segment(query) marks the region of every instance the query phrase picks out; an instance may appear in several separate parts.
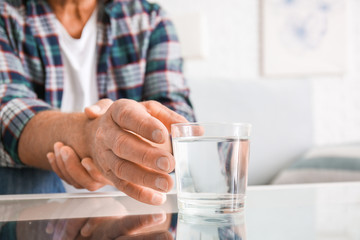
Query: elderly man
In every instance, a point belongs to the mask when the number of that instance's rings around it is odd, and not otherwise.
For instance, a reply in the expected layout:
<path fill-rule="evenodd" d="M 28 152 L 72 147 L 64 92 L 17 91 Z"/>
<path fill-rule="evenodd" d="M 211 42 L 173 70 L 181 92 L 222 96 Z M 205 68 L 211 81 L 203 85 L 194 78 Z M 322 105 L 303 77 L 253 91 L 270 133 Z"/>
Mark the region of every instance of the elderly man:
<path fill-rule="evenodd" d="M 72 160 L 89 158 L 99 172 L 117 188 L 135 199 L 152 204 L 160 204 L 165 200 L 160 192 L 168 192 L 173 184 L 168 173 L 174 169 L 174 159 L 170 150 L 159 146 L 169 141 L 169 124 L 188 120 L 193 121 L 194 117 L 189 98 L 189 92 L 182 73 L 182 60 L 180 55 L 179 44 L 172 24 L 158 5 L 149 3 L 144 0 L 38 0 L 5 0 L 0 2 L 0 97 L 1 101 L 0 184 L 0 194 L 18 193 L 59 192 L 64 191 L 59 178 L 54 173 L 49 171 L 55 160 L 50 152 L 61 153 L 65 164 L 67 156 Z M 85 107 L 97 103 L 85 113 L 81 112 Z M 61 142 L 68 146 L 65 150 L 60 151 L 64 146 L 56 142 Z M 97 115 L 102 109 L 105 113 Z M 76 169 L 81 170 L 80 164 Z M 99 100 L 106 98 L 113 100 Z"/>

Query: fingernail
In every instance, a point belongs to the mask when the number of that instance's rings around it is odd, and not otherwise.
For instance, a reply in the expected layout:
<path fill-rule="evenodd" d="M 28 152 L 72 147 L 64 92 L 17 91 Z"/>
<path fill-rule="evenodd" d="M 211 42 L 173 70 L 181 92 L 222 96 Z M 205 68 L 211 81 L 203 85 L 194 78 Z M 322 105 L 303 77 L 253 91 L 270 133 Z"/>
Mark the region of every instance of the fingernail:
<path fill-rule="evenodd" d="M 163 222 L 165 219 L 165 215 L 163 214 L 153 214 L 152 217 L 154 222 Z"/>
<path fill-rule="evenodd" d="M 160 129 L 157 129 L 153 131 L 152 136 L 152 137 L 154 141 L 159 143 L 162 142 L 163 138 L 163 135 Z"/>
<path fill-rule="evenodd" d="M 58 147 L 55 143 L 54 148 L 54 152 L 56 157 L 59 157 L 60 153 L 59 151 L 60 151 L 59 145 Z"/>
<path fill-rule="evenodd" d="M 82 166 L 86 168 L 85 169 L 88 171 L 91 171 L 91 169 L 90 165 L 84 162 L 81 162 Z"/>
<path fill-rule="evenodd" d="M 81 231 L 80 231 L 82 236 L 87 237 L 89 234 L 90 227 L 91 227 L 89 223 L 87 223 L 82 227 Z"/>
<path fill-rule="evenodd" d="M 62 148 L 60 151 L 61 156 L 64 161 L 66 161 L 68 159 L 68 155 L 67 151 Z"/>
<path fill-rule="evenodd" d="M 52 154 L 51 153 L 47 153 L 47 155 L 46 155 L 49 162 L 52 162 L 53 161 Z"/>
<path fill-rule="evenodd" d="M 166 195 L 161 193 L 156 192 L 156 193 L 153 194 L 152 201 L 155 204 L 161 204 L 165 202 L 166 200 Z"/>
<path fill-rule="evenodd" d="M 52 234 L 54 231 L 54 227 L 52 223 L 48 223 L 45 231 L 46 231 L 47 234 Z"/>
<path fill-rule="evenodd" d="M 156 163 L 159 168 L 164 171 L 168 172 L 170 169 L 169 159 L 166 157 L 160 157 L 157 161 Z"/>
<path fill-rule="evenodd" d="M 156 187 L 164 191 L 167 191 L 168 189 L 168 182 L 166 181 L 167 180 L 161 177 L 160 177 L 156 179 L 155 182 Z"/>
<path fill-rule="evenodd" d="M 101 110 L 101 108 L 97 105 L 93 105 L 89 107 L 90 110 L 95 113 L 99 113 Z"/>

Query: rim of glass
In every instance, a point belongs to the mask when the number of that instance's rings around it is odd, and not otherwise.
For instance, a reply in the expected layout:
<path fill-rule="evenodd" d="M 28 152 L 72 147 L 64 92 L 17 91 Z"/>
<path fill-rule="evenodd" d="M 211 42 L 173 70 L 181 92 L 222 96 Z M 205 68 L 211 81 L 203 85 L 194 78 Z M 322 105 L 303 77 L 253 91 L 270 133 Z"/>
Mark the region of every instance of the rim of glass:
<path fill-rule="evenodd" d="M 173 126 L 206 126 L 215 126 L 217 125 L 222 126 L 226 125 L 229 126 L 233 126 L 246 127 L 251 128 L 252 126 L 253 125 L 249 123 L 235 122 L 188 122 L 186 123 L 175 123 L 170 125 Z"/>

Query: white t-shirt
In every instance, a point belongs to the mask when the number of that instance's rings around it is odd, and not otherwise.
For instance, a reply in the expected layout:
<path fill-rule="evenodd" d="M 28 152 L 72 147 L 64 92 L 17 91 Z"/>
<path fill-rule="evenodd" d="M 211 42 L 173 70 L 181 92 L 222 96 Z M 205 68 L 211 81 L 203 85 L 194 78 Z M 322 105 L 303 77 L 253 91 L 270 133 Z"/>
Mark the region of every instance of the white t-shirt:
<path fill-rule="evenodd" d="M 62 102 L 61 107 L 61 111 L 67 112 L 82 111 L 86 106 L 90 106 L 98 101 L 98 93 L 96 77 L 97 58 L 96 49 L 97 27 L 97 10 L 95 10 L 84 27 L 80 39 L 75 39 L 70 36 L 68 32 L 58 20 L 56 22 L 56 26 L 59 40 L 61 55 L 64 67 L 64 80 Z"/>
<path fill-rule="evenodd" d="M 64 67 L 64 81 L 62 102 L 61 107 L 61 111 L 68 112 L 83 111 L 84 107 L 92 105 L 98 101 L 98 94 L 96 77 L 97 57 L 96 53 L 97 21 L 97 10 L 95 10 L 83 29 L 80 40 L 72 38 L 60 22 L 56 19 L 56 26 L 59 40 L 61 55 Z M 87 190 L 79 190 L 63 181 L 66 192 L 87 192 Z M 112 191 L 115 189 L 110 186 L 106 186 L 99 191 Z"/>

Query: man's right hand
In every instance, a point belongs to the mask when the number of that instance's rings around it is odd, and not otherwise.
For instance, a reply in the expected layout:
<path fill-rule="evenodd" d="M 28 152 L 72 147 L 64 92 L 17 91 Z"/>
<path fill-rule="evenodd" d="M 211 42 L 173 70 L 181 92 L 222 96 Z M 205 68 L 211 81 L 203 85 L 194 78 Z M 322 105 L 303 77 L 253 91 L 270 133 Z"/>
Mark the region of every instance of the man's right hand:
<path fill-rule="evenodd" d="M 158 147 L 152 145 L 148 141 L 158 144 L 162 144 L 170 141 L 169 131 L 171 123 L 186 122 L 185 118 L 157 102 L 153 101 L 142 102 L 140 103 L 132 100 L 122 99 L 112 104 L 105 114 L 89 122 L 87 127 L 88 131 L 87 139 L 89 140 L 88 151 L 95 164 L 105 177 L 111 181 L 115 187 L 132 197 L 140 201 L 151 204 L 162 204 L 165 200 L 164 195 L 158 192 L 166 192 L 170 191 L 173 185 L 173 179 L 167 174 L 174 169 L 175 163 L 174 158 L 170 152 Z"/>

